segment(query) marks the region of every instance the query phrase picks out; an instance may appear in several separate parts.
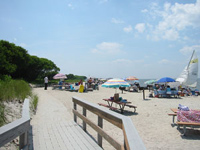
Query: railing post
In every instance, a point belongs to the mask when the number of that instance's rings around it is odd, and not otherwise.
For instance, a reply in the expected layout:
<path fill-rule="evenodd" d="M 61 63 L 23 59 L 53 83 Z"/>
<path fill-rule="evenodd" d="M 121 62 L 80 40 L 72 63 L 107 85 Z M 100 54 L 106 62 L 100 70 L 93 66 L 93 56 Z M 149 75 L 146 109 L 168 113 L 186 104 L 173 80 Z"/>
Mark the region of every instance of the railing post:
<path fill-rule="evenodd" d="M 98 126 L 102 128 L 103 128 L 103 120 L 99 115 L 98 117 Z M 102 147 L 102 137 L 98 132 L 98 136 L 97 140 L 99 141 L 97 141 L 99 146 Z"/>
<path fill-rule="evenodd" d="M 83 129 L 86 133 L 86 124 L 83 120 Z M 83 106 L 83 116 L 87 117 L 86 116 L 86 110 Z"/>
<path fill-rule="evenodd" d="M 28 146 L 28 131 L 24 132 L 21 136 L 20 134 L 19 141 L 19 150 L 24 149 L 25 146 Z"/>
<path fill-rule="evenodd" d="M 77 117 L 75 113 L 74 114 L 74 122 L 78 123 L 77 122 Z M 75 102 L 74 103 L 74 110 L 77 110 L 77 106 Z"/>

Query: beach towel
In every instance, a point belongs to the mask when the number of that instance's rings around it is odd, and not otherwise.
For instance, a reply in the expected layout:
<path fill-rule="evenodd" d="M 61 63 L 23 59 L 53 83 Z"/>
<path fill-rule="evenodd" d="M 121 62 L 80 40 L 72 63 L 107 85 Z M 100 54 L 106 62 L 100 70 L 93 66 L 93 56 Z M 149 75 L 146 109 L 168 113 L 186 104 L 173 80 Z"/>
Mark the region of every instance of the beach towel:
<path fill-rule="evenodd" d="M 119 102 L 127 103 L 127 100 L 125 99 L 123 99 Z"/>
<path fill-rule="evenodd" d="M 186 111 L 178 110 L 177 113 L 177 120 L 181 121 L 182 122 L 187 122 L 200 123 L 200 111 L 194 110 Z"/>

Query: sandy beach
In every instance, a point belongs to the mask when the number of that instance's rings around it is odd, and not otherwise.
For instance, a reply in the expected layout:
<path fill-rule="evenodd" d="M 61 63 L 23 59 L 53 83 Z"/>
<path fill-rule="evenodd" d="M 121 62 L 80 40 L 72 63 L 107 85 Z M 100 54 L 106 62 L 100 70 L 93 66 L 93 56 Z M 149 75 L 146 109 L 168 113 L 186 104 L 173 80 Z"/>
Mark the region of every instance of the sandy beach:
<path fill-rule="evenodd" d="M 187 130 L 187 136 L 181 136 L 182 129 L 181 131 L 177 130 L 176 126 L 172 127 L 172 117 L 167 114 L 172 113 L 170 108 L 177 108 L 179 104 L 185 105 L 192 109 L 200 109 L 200 97 L 196 96 L 175 98 L 152 98 L 148 97 L 149 93 L 146 89 L 145 94 L 145 100 L 143 100 L 143 96 L 142 92 L 130 92 L 124 91 L 122 95 L 121 90 L 116 90 L 124 100 L 125 98 L 137 107 L 136 113 L 132 113 L 134 109 L 126 107 L 123 115 L 131 118 L 145 146 L 149 150 L 177 150 L 182 149 L 187 150 L 189 149 L 196 150 L 200 149 L 200 129 L 199 129 Z M 72 100 L 72 96 L 76 96 L 80 98 L 88 101 L 95 104 L 100 103 L 107 103 L 101 99 L 112 97 L 116 91 L 114 89 L 99 87 L 99 90 L 95 90 L 91 92 L 84 93 L 72 92 L 61 90 L 53 90 L 49 86 L 47 91 L 42 88 L 33 88 L 33 92 L 39 96 L 39 107 L 45 97 L 41 96 L 45 93 L 49 94 L 48 98 L 52 97 L 57 101 L 61 102 L 66 108 L 68 112 L 66 116 L 70 119 L 73 119 L 72 109 L 73 105 Z M 118 128 L 111 125 L 105 122 L 104 128 L 107 132 L 118 140 L 123 143 L 123 136 L 122 132 Z M 103 147 L 104 145 L 104 149 L 114 149 L 104 140 Z M 89 118 L 95 122 L 97 120 L 96 116 L 88 114 Z M 89 132 L 96 138 L 96 134 L 92 129 L 88 128 Z M 108 108 L 102 107 L 104 109 Z"/>

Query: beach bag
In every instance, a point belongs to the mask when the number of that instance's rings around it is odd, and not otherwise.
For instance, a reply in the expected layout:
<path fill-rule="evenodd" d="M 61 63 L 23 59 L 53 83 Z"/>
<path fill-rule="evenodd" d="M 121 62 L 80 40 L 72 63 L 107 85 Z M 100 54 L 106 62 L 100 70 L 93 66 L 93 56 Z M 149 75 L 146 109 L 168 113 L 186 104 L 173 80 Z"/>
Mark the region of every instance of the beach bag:
<path fill-rule="evenodd" d="M 114 95 L 114 99 L 115 101 L 119 101 L 119 93 L 115 93 Z"/>
<path fill-rule="evenodd" d="M 189 107 L 179 104 L 179 109 L 185 111 L 189 111 Z"/>

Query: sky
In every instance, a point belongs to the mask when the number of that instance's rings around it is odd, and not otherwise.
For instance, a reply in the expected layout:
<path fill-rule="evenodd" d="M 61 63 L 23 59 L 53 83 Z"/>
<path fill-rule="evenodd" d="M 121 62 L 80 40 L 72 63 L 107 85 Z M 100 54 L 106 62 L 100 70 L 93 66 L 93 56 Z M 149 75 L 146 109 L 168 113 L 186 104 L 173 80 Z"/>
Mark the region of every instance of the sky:
<path fill-rule="evenodd" d="M 155 79 L 163 77 L 168 77 L 177 78 L 187 64 L 192 54 L 193 49 L 200 57 L 200 0 L 101 0 L 8 0 L 0 0 L 0 40 L 5 40 L 22 47 L 26 49 L 30 55 L 35 55 L 41 58 L 46 58 L 54 62 L 60 69 L 60 73 L 79 75 L 83 75 L 88 77 L 109 78 L 124 78 L 130 76 L 134 76 L 140 79 Z"/>

